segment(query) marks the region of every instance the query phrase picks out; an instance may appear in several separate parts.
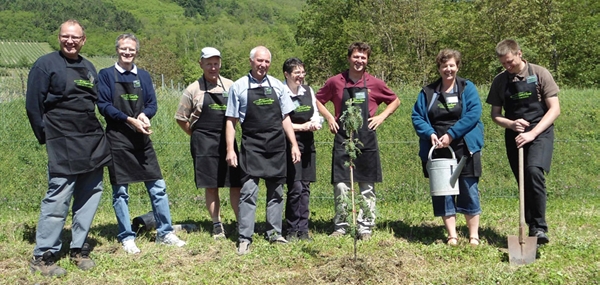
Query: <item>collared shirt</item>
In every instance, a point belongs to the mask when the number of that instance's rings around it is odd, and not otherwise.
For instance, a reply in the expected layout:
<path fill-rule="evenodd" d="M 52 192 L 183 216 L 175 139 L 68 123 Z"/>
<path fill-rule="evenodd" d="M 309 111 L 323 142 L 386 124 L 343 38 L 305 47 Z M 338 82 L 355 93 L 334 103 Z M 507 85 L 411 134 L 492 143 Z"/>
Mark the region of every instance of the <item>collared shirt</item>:
<path fill-rule="evenodd" d="M 311 121 L 315 122 L 319 122 L 320 121 L 319 114 L 316 103 L 316 99 L 314 90 L 309 85 L 310 92 L 312 99 L 313 110 L 314 110 L 313 114 L 311 117 Z M 298 90 L 297 93 L 299 94 L 292 94 L 294 93 L 290 90 L 288 84 L 287 86 L 287 81 L 283 81 L 284 85 L 286 89 L 290 92 L 292 98 L 299 96 L 304 96 L 308 90 L 305 89 L 302 85 L 298 86 Z"/>
<path fill-rule="evenodd" d="M 397 95 L 381 80 L 365 72 L 363 77 L 356 82 L 353 82 L 349 77 L 349 71 L 348 70 L 329 78 L 321 89 L 317 92 L 316 97 L 323 105 L 330 101 L 333 103 L 335 110 L 335 116 L 337 120 L 341 114 L 343 93 L 345 88 L 356 87 L 361 88 L 365 86 L 365 80 L 368 90 L 369 102 L 368 102 L 370 117 L 375 116 L 378 106 L 382 103 L 389 104 L 398 99 Z"/>
<path fill-rule="evenodd" d="M 122 74 L 123 74 L 128 70 L 126 70 L 117 63 L 115 63 L 115 67 L 118 72 Z M 134 63 L 133 66 L 133 68 L 129 71 L 130 73 L 135 74 L 137 75 L 138 71 L 137 67 Z"/>
<path fill-rule="evenodd" d="M 191 84 L 184 90 L 175 115 L 175 119 L 179 121 L 188 121 L 191 127 L 198 120 L 202 112 L 205 92 L 218 93 L 228 92 L 234 82 L 219 75 L 219 78 L 216 85 L 206 80 L 206 86 L 204 86 L 204 81 L 202 77 Z"/>
<path fill-rule="evenodd" d="M 226 116 L 229 117 L 238 118 L 242 124 L 246 116 L 247 104 L 247 92 L 250 84 L 250 88 L 265 87 L 272 87 L 278 97 L 282 114 L 282 119 L 288 114 L 293 111 L 295 107 L 291 99 L 291 91 L 279 80 L 267 74 L 263 79 L 259 81 L 251 76 L 250 72 L 249 74 L 235 81 L 229 90 L 229 97 L 226 112 Z"/>

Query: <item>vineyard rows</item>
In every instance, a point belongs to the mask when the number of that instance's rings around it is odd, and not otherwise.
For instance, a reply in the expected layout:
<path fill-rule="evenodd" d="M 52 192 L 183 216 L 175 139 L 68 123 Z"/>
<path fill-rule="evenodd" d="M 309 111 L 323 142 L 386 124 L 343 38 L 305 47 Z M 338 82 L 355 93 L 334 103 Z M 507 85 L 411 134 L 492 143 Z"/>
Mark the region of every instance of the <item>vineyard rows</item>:
<path fill-rule="evenodd" d="M 14 67 L 25 67 L 29 68 L 39 57 L 53 51 L 51 47 L 48 43 L 28 42 L 24 42 L 6 41 L 0 40 L 0 67 L 5 67 L 9 68 Z M 113 65 L 116 61 L 115 57 L 101 56 L 94 56 L 92 57 L 85 57 L 99 70 Z"/>
<path fill-rule="evenodd" d="M 38 57 L 53 51 L 48 43 L 26 42 L 22 42 L 0 41 L 0 66 L 13 66 L 25 64 L 31 65 Z"/>

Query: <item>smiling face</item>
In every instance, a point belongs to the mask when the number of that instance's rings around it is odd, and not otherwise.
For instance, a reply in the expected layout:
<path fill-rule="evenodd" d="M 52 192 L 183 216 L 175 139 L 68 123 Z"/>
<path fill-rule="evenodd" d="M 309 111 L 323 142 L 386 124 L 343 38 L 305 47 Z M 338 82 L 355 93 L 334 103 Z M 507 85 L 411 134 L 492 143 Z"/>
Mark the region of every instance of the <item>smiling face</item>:
<path fill-rule="evenodd" d="M 84 45 L 86 40 L 83 30 L 80 25 L 67 22 L 61 26 L 58 38 L 59 40 L 61 52 L 68 58 L 77 59 L 81 49 Z"/>
<path fill-rule="evenodd" d="M 121 67 L 125 68 L 127 67 L 131 67 L 134 61 L 137 54 L 137 44 L 135 40 L 128 38 L 124 38 L 119 40 L 119 44 L 117 49 L 118 57 L 119 55 L 118 63 Z"/>
<path fill-rule="evenodd" d="M 221 66 L 221 58 L 217 56 L 212 56 L 214 57 L 206 58 L 202 58 L 200 61 L 200 66 L 203 70 L 204 78 L 208 81 L 214 84 L 216 84 L 218 80 L 219 75 Z"/>
<path fill-rule="evenodd" d="M 296 87 L 303 84 L 306 73 L 304 67 L 305 66 L 299 65 L 295 67 L 291 73 L 285 72 L 284 71 L 284 75 L 286 79 L 286 83 L 291 87 Z"/>
<path fill-rule="evenodd" d="M 499 56 L 498 58 L 503 67 L 510 73 L 513 74 L 518 74 L 522 69 L 524 65 L 524 63 L 522 59 L 522 52 L 519 50 L 516 54 L 511 52 L 508 53 L 502 56 Z"/>
<path fill-rule="evenodd" d="M 439 66 L 438 71 L 442 79 L 445 80 L 451 81 L 455 80 L 457 72 L 458 72 L 458 66 L 456 62 L 455 58 L 451 57 Z"/>
<path fill-rule="evenodd" d="M 256 50 L 253 58 L 250 58 L 251 70 L 252 75 L 255 79 L 262 80 L 267 73 L 269 69 L 271 63 L 271 59 L 270 52 L 265 48 L 258 47 Z"/>
<path fill-rule="evenodd" d="M 368 53 L 365 52 L 357 49 L 356 48 L 348 58 L 350 72 L 356 74 L 366 71 L 366 67 L 368 63 Z"/>

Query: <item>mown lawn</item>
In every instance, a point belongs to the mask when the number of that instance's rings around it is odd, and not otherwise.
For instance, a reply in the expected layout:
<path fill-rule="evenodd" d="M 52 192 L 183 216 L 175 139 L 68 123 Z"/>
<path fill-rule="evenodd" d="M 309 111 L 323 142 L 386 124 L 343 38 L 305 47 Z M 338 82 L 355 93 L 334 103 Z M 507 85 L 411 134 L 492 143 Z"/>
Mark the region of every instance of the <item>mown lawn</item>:
<path fill-rule="evenodd" d="M 194 223 L 200 226 L 200 231 L 179 234 L 189 244 L 182 248 L 156 246 L 151 232 L 140 235 L 137 242 L 143 253 L 135 256 L 125 255 L 116 241 L 116 225 L 108 183 L 88 241 L 95 247 L 92 256 L 99 266 L 88 272 L 81 272 L 64 257 L 58 263 L 70 272 L 59 280 L 30 274 L 27 263 L 33 249 L 40 201 L 46 188 L 45 149 L 35 141 L 24 112 L 24 101 L 18 98 L 0 103 L 0 174 L 3 186 L 0 190 L 0 228 L 0 284 L 325 284 L 598 284 L 600 277 L 600 248 L 597 237 L 600 232 L 600 165 L 598 161 L 600 149 L 598 125 L 600 114 L 594 103 L 598 90 L 570 90 L 561 92 L 562 114 L 556 124 L 556 140 L 552 171 L 547 177 L 549 197 L 547 217 L 550 225 L 550 244 L 539 249 L 537 261 L 527 266 L 510 266 L 507 260 L 507 235 L 518 235 L 518 211 L 517 188 L 505 158 L 502 131 L 489 120 L 489 107 L 484 104 L 483 120 L 486 127 L 486 144 L 483 154 L 484 172 L 479 183 L 483 210 L 480 233 L 483 244 L 476 248 L 468 247 L 465 220 L 459 216 L 460 241 L 458 248 L 444 245 L 445 233 L 441 220 L 433 217 L 426 179 L 422 177 L 417 154 L 417 142 L 410 120 L 410 111 L 418 90 L 396 90 L 404 104 L 378 131 L 385 182 L 375 185 L 378 196 L 378 215 L 376 232 L 371 240 L 359 243 L 355 261 L 352 237 L 329 238 L 333 208 L 332 188 L 329 182 L 331 135 L 324 130 L 317 133 L 317 149 L 319 157 L 318 182 L 313 184 L 311 198 L 311 233 L 313 241 L 274 246 L 260 237 L 264 227 L 264 195 L 259 201 L 257 232 L 249 256 L 235 255 L 235 236 L 216 242 L 210 236 L 211 223 L 204 207 L 203 192 L 194 188 L 187 137 L 174 122 L 173 117 L 179 94 L 162 92 L 159 101 L 159 115 L 153 120 L 155 145 L 168 187 L 174 223 Z M 150 210 L 147 194 L 140 183 L 131 187 L 131 214 L 136 217 Z M 226 190 L 222 189 L 223 214 L 227 232 L 234 233 L 235 225 Z M 71 233 L 65 230 L 63 252 L 67 252 Z"/>

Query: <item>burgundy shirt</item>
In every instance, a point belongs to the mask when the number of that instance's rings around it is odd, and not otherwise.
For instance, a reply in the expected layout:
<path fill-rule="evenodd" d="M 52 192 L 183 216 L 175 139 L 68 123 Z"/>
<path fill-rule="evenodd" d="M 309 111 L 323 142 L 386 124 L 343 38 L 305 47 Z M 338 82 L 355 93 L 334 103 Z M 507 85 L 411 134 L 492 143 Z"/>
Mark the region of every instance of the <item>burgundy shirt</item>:
<path fill-rule="evenodd" d="M 365 72 L 362 78 L 355 82 L 352 81 L 349 77 L 349 71 L 348 70 L 329 78 L 321 89 L 317 92 L 316 96 L 317 100 L 323 104 L 325 104 L 330 101 L 333 102 L 335 109 L 335 118 L 338 119 L 341 114 L 341 102 L 344 88 L 357 87 L 361 88 L 364 87 L 363 81 L 366 80 L 366 85 L 368 89 L 369 102 L 368 102 L 370 117 L 375 116 L 378 106 L 382 103 L 388 105 L 397 99 L 397 95 L 385 84 L 385 82 Z"/>

